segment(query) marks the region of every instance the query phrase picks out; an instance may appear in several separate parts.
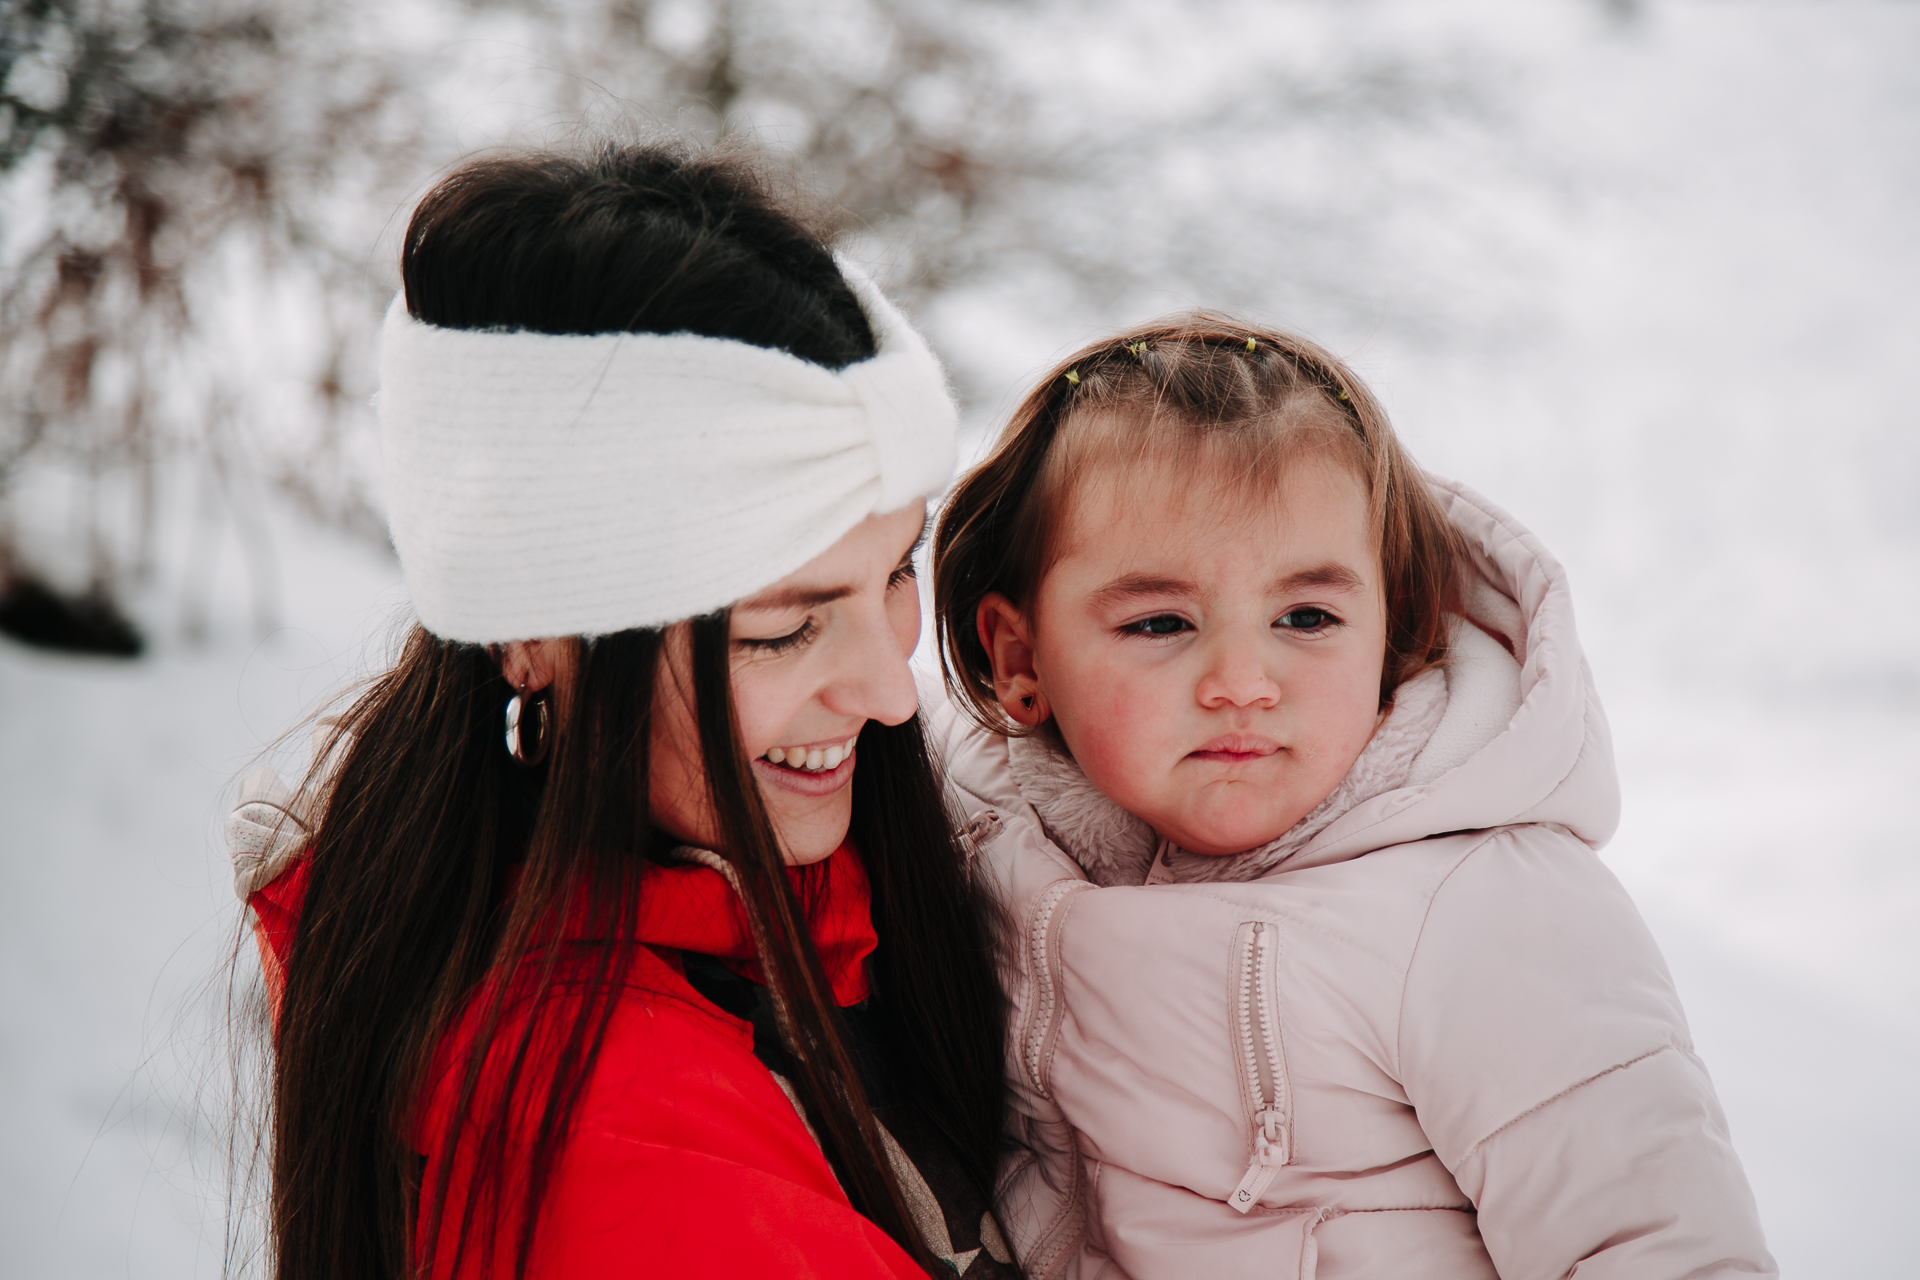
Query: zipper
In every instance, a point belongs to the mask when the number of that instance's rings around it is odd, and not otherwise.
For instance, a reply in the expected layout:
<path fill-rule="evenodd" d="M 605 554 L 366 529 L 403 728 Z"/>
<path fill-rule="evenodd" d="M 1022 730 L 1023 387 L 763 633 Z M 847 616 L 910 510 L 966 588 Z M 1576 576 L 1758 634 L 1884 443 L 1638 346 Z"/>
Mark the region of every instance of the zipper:
<path fill-rule="evenodd" d="M 1022 1046 L 1023 1060 L 1031 1086 L 1040 1097 L 1051 1098 L 1046 1082 L 1047 1063 L 1062 1011 L 1058 996 L 1057 935 L 1063 916 L 1062 903 L 1074 893 L 1094 887 L 1084 880 L 1062 880 L 1047 885 L 1035 906 L 1029 926 L 1028 941 L 1029 980 L 1033 994 Z"/>
<path fill-rule="evenodd" d="M 1234 981 L 1232 1006 L 1239 1051 L 1239 1067 L 1252 1130 L 1252 1150 L 1248 1169 L 1229 1197 L 1229 1205 L 1244 1214 L 1256 1204 L 1281 1167 L 1291 1161 L 1287 1079 L 1273 991 L 1274 951 L 1278 944 L 1277 927 L 1270 922 L 1244 922 L 1236 932 Z"/>

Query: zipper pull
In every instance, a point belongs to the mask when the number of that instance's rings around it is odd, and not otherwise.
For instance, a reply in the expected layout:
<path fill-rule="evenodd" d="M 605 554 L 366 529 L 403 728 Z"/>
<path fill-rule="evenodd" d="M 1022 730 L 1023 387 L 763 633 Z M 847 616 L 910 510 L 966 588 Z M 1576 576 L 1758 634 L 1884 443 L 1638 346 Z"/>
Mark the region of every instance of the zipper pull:
<path fill-rule="evenodd" d="M 1239 1184 L 1230 1195 L 1229 1204 L 1236 1211 L 1245 1215 L 1257 1201 L 1278 1172 L 1276 1166 L 1264 1164 L 1256 1157 Z"/>
<path fill-rule="evenodd" d="M 1288 1158 L 1281 1113 L 1273 1109 L 1265 1109 L 1257 1114 L 1258 1128 L 1255 1140 L 1255 1154 L 1245 1175 L 1229 1197 L 1229 1203 L 1238 1213 L 1247 1213 L 1259 1199 Z"/>
<path fill-rule="evenodd" d="M 1174 878 L 1166 860 L 1171 847 L 1170 841 L 1163 838 L 1157 843 L 1155 856 L 1144 883 L 1149 886 L 1174 883 Z"/>

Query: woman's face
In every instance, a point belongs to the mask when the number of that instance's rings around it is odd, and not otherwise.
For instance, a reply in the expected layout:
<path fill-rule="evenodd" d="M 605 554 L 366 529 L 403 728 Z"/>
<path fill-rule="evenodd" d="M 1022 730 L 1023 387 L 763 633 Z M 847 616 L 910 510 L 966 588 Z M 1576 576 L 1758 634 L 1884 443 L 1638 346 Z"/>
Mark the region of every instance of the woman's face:
<path fill-rule="evenodd" d="M 925 525 L 924 503 L 869 518 L 800 569 L 733 607 L 731 617 L 732 691 L 741 740 L 787 862 L 802 865 L 824 859 L 844 840 L 850 823 L 856 738 L 869 719 L 896 726 L 915 714 L 918 695 L 907 663 L 920 631 L 920 606 L 911 558 Z M 655 822 L 683 842 L 712 848 L 721 835 L 708 794 L 692 696 L 689 627 L 671 628 L 658 680 L 651 743 L 650 802 Z"/>

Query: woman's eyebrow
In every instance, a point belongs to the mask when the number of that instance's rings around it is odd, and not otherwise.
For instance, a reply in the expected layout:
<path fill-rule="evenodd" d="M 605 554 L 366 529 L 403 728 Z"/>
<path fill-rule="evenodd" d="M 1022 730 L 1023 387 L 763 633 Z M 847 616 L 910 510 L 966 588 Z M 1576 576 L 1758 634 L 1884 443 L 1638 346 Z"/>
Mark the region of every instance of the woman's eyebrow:
<path fill-rule="evenodd" d="M 1288 574 L 1276 580 L 1271 589 L 1271 595 L 1290 595 L 1313 588 L 1318 588 L 1349 592 L 1364 592 L 1367 588 L 1363 578 L 1345 565 L 1330 561 L 1313 567 Z"/>
<path fill-rule="evenodd" d="M 740 610 L 772 610 L 811 608 L 835 602 L 855 594 L 857 588 L 849 583 L 831 587 L 791 587 L 768 591 L 737 603 L 734 608 Z M 911 567 L 913 558 L 925 541 L 932 524 L 929 518 L 917 540 L 903 555 L 894 572 Z"/>
<path fill-rule="evenodd" d="M 740 602 L 734 608 L 742 610 L 769 610 L 811 608 L 841 600 L 854 594 L 855 589 L 849 585 L 819 588 L 793 587 L 770 591 Z"/>

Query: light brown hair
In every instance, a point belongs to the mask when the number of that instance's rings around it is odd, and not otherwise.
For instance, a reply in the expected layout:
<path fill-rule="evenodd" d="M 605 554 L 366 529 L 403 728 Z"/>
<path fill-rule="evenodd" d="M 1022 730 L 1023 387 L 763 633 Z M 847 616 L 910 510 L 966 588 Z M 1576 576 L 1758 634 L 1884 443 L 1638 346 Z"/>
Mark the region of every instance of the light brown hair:
<path fill-rule="evenodd" d="M 1368 485 L 1371 530 L 1382 573 L 1388 646 L 1379 697 L 1384 708 L 1401 682 L 1446 659 L 1448 616 L 1458 612 L 1464 548 L 1422 473 L 1399 443 L 1380 404 L 1341 361 L 1305 338 L 1206 312 L 1188 312 L 1089 346 L 1060 363 L 1019 405 L 990 455 L 960 480 L 940 513 L 932 545 L 934 596 L 942 660 L 949 685 L 972 717 L 996 733 L 1028 733 L 1006 716 L 994 694 L 992 662 L 979 637 L 975 620 L 983 598 L 997 591 L 1027 611 L 1057 551 L 1056 534 L 1079 484 L 1096 463 L 1210 463 L 1250 492 L 1271 496 L 1288 465 L 1312 454 L 1351 466 Z"/>

